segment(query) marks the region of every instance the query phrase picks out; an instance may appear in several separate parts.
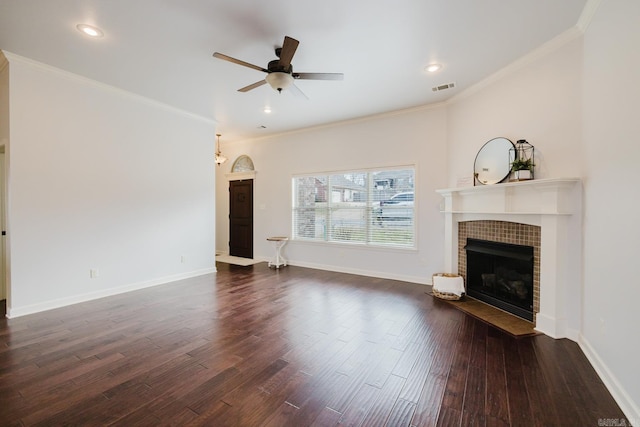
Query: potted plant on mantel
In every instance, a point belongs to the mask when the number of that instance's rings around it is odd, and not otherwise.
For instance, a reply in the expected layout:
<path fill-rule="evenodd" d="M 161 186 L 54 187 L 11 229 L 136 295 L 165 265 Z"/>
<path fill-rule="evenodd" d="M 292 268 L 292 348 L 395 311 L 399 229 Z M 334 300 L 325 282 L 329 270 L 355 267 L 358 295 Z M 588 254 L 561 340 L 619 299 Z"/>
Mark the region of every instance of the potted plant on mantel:
<path fill-rule="evenodd" d="M 517 181 L 528 180 L 533 179 L 533 169 L 535 165 L 531 159 L 518 159 L 520 158 L 514 160 L 511 164 L 511 170 L 514 174 L 514 179 Z"/>

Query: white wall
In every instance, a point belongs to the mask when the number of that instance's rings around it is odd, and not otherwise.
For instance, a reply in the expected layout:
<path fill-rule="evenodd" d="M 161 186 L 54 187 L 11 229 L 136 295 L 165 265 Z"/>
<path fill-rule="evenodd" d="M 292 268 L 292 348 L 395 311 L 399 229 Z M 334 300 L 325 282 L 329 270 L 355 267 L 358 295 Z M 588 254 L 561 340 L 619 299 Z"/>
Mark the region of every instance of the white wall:
<path fill-rule="evenodd" d="M 8 150 L 9 130 L 9 66 L 8 62 L 0 50 L 0 148 L 3 154 Z M 8 295 L 8 290 L 6 286 L 7 267 L 6 260 L 6 252 L 4 246 L 5 237 L 0 237 L 2 240 L 0 248 L 0 299 L 7 299 Z M 4 154 L 0 156 L 3 163 L 1 169 L 0 185 L 3 185 L 0 189 L 0 196 L 2 199 L 6 191 L 6 185 L 4 159 Z M 4 220 L 3 213 L 0 212 L 0 222 L 4 227 Z M 0 200 L 0 208 L 4 208 L 3 204 L 3 200 Z"/>
<path fill-rule="evenodd" d="M 440 271 L 443 264 L 443 218 L 439 211 L 441 198 L 434 191 L 446 185 L 446 121 L 444 108 L 440 106 L 402 112 L 286 134 L 263 139 L 222 144 L 222 153 L 231 160 L 218 168 L 216 192 L 218 196 L 217 250 L 228 252 L 228 182 L 224 175 L 229 172 L 233 162 L 240 154 L 247 154 L 252 158 L 257 173 L 254 189 L 255 214 L 254 233 L 254 257 L 264 259 L 272 257 L 274 249 L 265 239 L 270 235 L 291 235 L 291 179 L 294 174 L 361 169 L 365 168 L 416 165 L 416 189 L 418 196 L 418 250 L 387 250 L 348 245 L 328 245 L 316 243 L 289 242 L 284 252 L 292 264 L 383 277 L 387 277 L 422 283 L 430 283 L 432 273 Z"/>
<path fill-rule="evenodd" d="M 94 82 L 7 53 L 10 64 L 10 124 L 8 228 L 11 263 L 9 315 L 15 316 L 214 270 L 215 216 L 213 146 L 214 123 Z M 99 277 L 90 279 L 90 269 L 98 269 Z"/>
<path fill-rule="evenodd" d="M 584 137 L 582 148 L 585 154 L 584 180 L 585 204 L 584 233 L 584 343 L 594 364 L 604 376 L 605 381 L 619 390 L 617 397 L 629 417 L 635 417 L 634 425 L 640 424 L 640 368 L 637 361 L 640 350 L 640 341 L 638 337 L 640 289 L 638 282 L 638 263 L 640 235 L 637 165 L 640 154 L 640 117 L 639 112 L 640 86 L 638 82 L 640 65 L 640 3 L 635 0 L 608 0 L 602 1 L 585 34 L 584 49 Z"/>
<path fill-rule="evenodd" d="M 495 137 L 506 137 L 515 143 L 518 139 L 525 139 L 535 147 L 535 179 L 581 176 L 581 157 L 582 39 L 577 32 L 571 31 L 560 38 L 569 40 L 558 48 L 554 42 L 530 54 L 528 60 L 522 60 L 507 70 L 503 70 L 497 78 L 491 78 L 453 100 L 448 110 L 449 162 L 449 186 L 455 187 L 459 177 L 472 176 L 475 156 L 484 143 Z"/>

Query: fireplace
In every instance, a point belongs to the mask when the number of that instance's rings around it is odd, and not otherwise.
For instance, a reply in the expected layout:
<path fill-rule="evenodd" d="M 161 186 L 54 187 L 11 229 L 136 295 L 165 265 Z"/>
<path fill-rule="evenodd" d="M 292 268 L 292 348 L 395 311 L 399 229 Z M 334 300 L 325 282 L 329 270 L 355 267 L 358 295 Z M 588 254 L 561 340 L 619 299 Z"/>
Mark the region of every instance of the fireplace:
<path fill-rule="evenodd" d="M 467 269 L 466 274 L 468 295 L 511 313 L 529 321 L 533 321 L 534 269 L 534 248 L 530 246 L 519 245 L 468 238 L 464 248 L 467 256 Z"/>
<path fill-rule="evenodd" d="M 472 238 L 534 247 L 533 300 L 533 322 L 537 330 L 555 338 L 567 337 L 576 340 L 580 331 L 582 289 L 581 285 L 582 197 L 580 180 L 575 178 L 559 178 L 555 179 L 540 179 L 518 182 L 437 190 L 443 197 L 442 211 L 444 215 L 444 271 L 466 276 L 467 269 L 466 238 Z"/>

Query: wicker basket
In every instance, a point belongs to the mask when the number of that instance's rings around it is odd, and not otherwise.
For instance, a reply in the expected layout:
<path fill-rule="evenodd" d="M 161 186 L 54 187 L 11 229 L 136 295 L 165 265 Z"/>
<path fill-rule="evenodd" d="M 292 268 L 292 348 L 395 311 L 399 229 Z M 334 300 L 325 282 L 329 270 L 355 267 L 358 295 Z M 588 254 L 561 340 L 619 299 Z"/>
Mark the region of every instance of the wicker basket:
<path fill-rule="evenodd" d="M 446 300 L 459 300 L 461 297 L 457 295 L 452 293 L 439 291 L 436 289 L 432 287 L 432 292 L 435 297 Z M 432 275 L 434 276 L 433 277 L 439 276 L 440 277 L 458 277 L 460 276 L 456 274 L 446 273 L 436 273 Z M 432 283 L 433 285 L 434 281 L 432 278 Z"/>

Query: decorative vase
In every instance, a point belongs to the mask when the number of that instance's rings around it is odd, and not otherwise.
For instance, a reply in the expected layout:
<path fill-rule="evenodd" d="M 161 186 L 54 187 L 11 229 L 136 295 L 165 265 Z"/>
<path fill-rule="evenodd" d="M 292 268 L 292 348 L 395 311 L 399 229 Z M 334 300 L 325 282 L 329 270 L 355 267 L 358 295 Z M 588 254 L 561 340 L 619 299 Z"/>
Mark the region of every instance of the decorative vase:
<path fill-rule="evenodd" d="M 518 170 L 514 172 L 514 174 L 515 180 L 519 181 L 528 180 L 532 179 L 532 175 L 530 170 L 526 169 L 521 169 L 523 170 Z"/>

